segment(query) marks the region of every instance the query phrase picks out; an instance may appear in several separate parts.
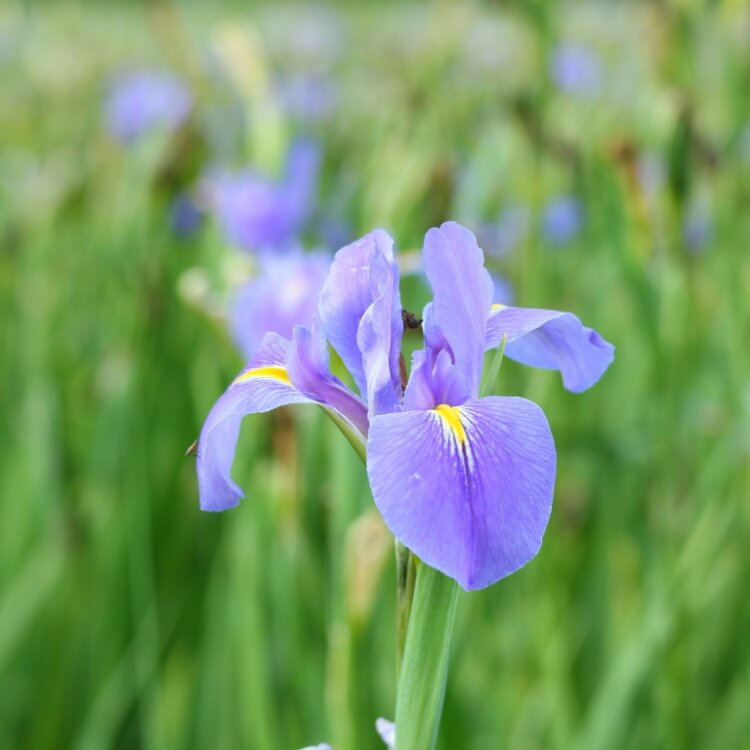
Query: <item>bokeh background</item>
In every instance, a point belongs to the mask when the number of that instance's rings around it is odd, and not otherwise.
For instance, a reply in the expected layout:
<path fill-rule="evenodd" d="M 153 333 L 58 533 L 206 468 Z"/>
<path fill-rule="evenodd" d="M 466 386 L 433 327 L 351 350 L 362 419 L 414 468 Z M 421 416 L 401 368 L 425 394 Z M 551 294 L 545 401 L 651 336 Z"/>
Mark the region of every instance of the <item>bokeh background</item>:
<path fill-rule="evenodd" d="M 289 750 L 327 740 L 338 750 L 380 748 L 372 722 L 393 715 L 395 681 L 393 544 L 375 513 L 363 468 L 341 435 L 313 407 L 247 419 L 234 474 L 248 495 L 241 507 L 220 515 L 199 512 L 193 458 L 184 456 L 210 407 L 244 363 L 239 337 L 282 304 L 272 285 L 251 313 L 236 312 L 236 296 L 272 264 L 314 250 L 329 253 L 378 225 L 390 230 L 401 249 L 406 305 L 417 312 L 428 297 L 416 256 L 426 229 L 452 217 L 475 230 L 496 276 L 498 301 L 573 311 L 617 346 L 616 361 L 597 386 L 581 396 L 563 391 L 558 374 L 503 363 L 500 391 L 537 400 L 549 417 L 560 453 L 555 505 L 542 552 L 528 567 L 486 591 L 461 595 L 440 745 L 441 750 L 517 748 L 748 748 L 750 730 L 750 12 L 742 1 L 417 3 L 330 4 L 5 2 L 0 7 L 0 744 L 9 748 L 234 748 Z M 301 168 L 292 155 L 301 143 L 314 155 Z"/>

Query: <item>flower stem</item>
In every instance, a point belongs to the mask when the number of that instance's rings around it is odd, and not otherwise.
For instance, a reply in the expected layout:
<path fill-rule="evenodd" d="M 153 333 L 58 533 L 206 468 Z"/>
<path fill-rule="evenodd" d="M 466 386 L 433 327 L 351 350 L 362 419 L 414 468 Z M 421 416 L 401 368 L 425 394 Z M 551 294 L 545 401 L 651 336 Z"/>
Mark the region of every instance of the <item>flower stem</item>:
<path fill-rule="evenodd" d="M 432 750 L 437 739 L 447 676 L 450 646 L 459 589 L 455 581 L 416 560 L 416 581 L 399 682 L 396 711 L 396 734 L 397 750 Z"/>
<path fill-rule="evenodd" d="M 416 574 L 416 559 L 404 545 L 396 540 L 397 586 L 396 633 L 396 676 L 398 681 L 400 677 L 402 663 L 414 593 Z"/>

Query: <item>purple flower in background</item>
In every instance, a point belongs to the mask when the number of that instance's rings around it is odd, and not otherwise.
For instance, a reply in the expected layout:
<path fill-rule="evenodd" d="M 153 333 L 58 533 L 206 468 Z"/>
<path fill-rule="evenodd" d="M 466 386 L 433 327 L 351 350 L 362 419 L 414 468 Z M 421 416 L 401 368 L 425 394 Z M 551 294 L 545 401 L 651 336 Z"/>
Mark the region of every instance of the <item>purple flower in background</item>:
<path fill-rule="evenodd" d="M 553 245 L 564 245 L 574 239 L 581 229 L 583 221 L 583 210 L 580 202 L 572 196 L 564 195 L 550 200 L 543 209 L 542 227 L 545 238 Z"/>
<path fill-rule="evenodd" d="M 659 195 L 664 188 L 667 182 L 667 166 L 664 159 L 659 154 L 647 152 L 639 156 L 636 165 L 636 172 L 638 183 L 646 198 L 651 204 L 655 203 Z"/>
<path fill-rule="evenodd" d="M 291 146 L 283 178 L 277 181 L 252 171 L 219 177 L 211 190 L 210 200 L 222 230 L 230 243 L 246 251 L 283 250 L 293 245 L 312 211 L 320 159 L 318 146 L 310 141 L 298 141 Z"/>
<path fill-rule="evenodd" d="M 106 101 L 105 110 L 107 128 L 112 135 L 123 143 L 132 143 L 148 133 L 158 130 L 172 131 L 178 128 L 186 119 L 191 111 L 193 100 L 190 91 L 182 81 L 173 75 L 167 73 L 152 71 L 141 71 L 119 78 L 111 88 Z"/>
<path fill-rule="evenodd" d="M 691 253 L 696 254 L 702 252 L 713 239 L 713 225 L 710 213 L 705 205 L 700 203 L 689 206 L 683 218 L 682 227 L 682 236 L 686 247 Z"/>
<path fill-rule="evenodd" d="M 319 74 L 310 73 L 291 75 L 281 78 L 276 82 L 275 89 L 279 97 L 283 109 L 290 116 L 306 122 L 318 122 L 330 114 L 336 106 L 338 99 L 338 95 L 334 82 L 330 77 Z"/>
<path fill-rule="evenodd" d="M 493 290 L 492 300 L 493 304 L 507 305 L 512 303 L 514 296 L 512 285 L 508 280 L 493 273 L 491 275 Z"/>
<path fill-rule="evenodd" d="M 602 75 L 601 63 L 599 57 L 588 48 L 572 42 L 566 42 L 559 45 L 553 53 L 550 68 L 553 80 L 562 92 L 572 94 L 587 94 L 594 93 L 599 87 Z"/>
<path fill-rule="evenodd" d="M 512 205 L 504 208 L 496 222 L 486 223 L 481 227 L 479 234 L 486 251 L 490 254 L 500 256 L 507 255 L 525 239 L 528 233 L 530 214 L 528 207 L 518 205 Z"/>
<path fill-rule="evenodd" d="M 327 274 L 331 259 L 324 253 L 304 254 L 296 250 L 291 253 L 279 256 L 265 256 L 259 261 L 260 273 L 239 290 L 230 310 L 230 326 L 233 338 L 243 355 L 248 360 L 256 353 L 265 334 L 272 332 L 291 339 L 295 325 L 312 325 L 318 302 L 318 298 Z"/>
<path fill-rule="evenodd" d="M 492 283 L 473 233 L 452 221 L 426 233 L 423 263 L 435 297 L 423 312 L 425 348 L 415 351 L 407 384 L 401 379 L 401 343 L 403 328 L 398 269 L 394 259 L 392 238 L 379 229 L 337 252 L 320 296 L 317 317 L 311 328 L 296 326 L 291 340 L 268 333 L 257 353 L 213 407 L 200 434 L 197 466 L 202 509 L 222 510 L 236 505 L 243 494 L 230 473 L 242 416 L 294 403 L 316 403 L 333 414 L 367 445 L 367 469 L 374 500 L 391 532 L 427 564 L 456 579 L 466 589 L 484 588 L 521 567 L 537 554 L 551 509 L 556 459 L 550 427 L 540 408 L 524 398 L 479 396 L 484 352 L 505 340 L 505 355 L 528 365 L 560 370 L 565 388 L 578 393 L 596 382 L 613 360 L 613 347 L 571 313 L 493 305 Z M 327 340 L 334 347 L 357 385 L 357 395 L 329 372 Z"/>
<path fill-rule="evenodd" d="M 203 220 L 204 216 L 202 212 L 195 203 L 192 198 L 188 193 L 183 192 L 177 195 L 171 202 L 169 213 L 169 219 L 171 228 L 175 235 L 181 238 L 187 238 L 194 234 L 199 228 Z"/>

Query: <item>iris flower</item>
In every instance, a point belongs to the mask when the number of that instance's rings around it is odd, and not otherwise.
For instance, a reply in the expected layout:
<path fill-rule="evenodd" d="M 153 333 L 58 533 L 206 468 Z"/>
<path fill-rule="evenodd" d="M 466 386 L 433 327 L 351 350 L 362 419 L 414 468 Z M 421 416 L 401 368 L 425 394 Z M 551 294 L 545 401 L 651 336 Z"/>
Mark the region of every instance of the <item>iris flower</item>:
<path fill-rule="evenodd" d="M 571 242 L 580 231 L 583 223 L 583 209 L 579 200 L 569 195 L 563 195 L 550 200 L 546 205 L 543 212 L 542 226 L 545 238 L 552 244 L 560 246 Z"/>
<path fill-rule="evenodd" d="M 106 119 L 109 132 L 122 143 L 131 144 L 155 129 L 170 132 L 178 128 L 188 116 L 193 104 L 193 97 L 186 85 L 178 78 L 168 73 L 146 70 L 132 73 L 118 79 L 109 92 L 106 103 Z"/>
<path fill-rule="evenodd" d="M 245 251 L 285 250 L 294 244 L 313 209 L 313 199 L 319 171 L 320 154 L 317 145 L 311 141 L 301 140 L 293 144 L 289 151 L 284 173 L 280 180 L 275 180 L 251 170 L 221 176 L 217 179 L 212 191 L 211 200 L 218 222 L 229 243 Z"/>
<path fill-rule="evenodd" d="M 290 338 L 296 324 L 311 325 L 316 313 L 318 296 L 325 280 L 331 257 L 321 252 L 304 254 L 300 250 L 280 255 L 267 255 L 258 259 L 259 273 L 240 288 L 233 302 L 230 313 L 230 325 L 233 338 L 243 355 L 248 359 L 257 351 L 265 334 L 271 331 Z"/>
<path fill-rule="evenodd" d="M 554 81 L 562 92 L 572 94 L 589 94 L 594 93 L 599 89 L 602 79 L 602 68 L 600 58 L 591 50 L 578 44 L 568 42 L 560 45 L 554 52 L 551 62 L 551 71 Z"/>
<path fill-rule="evenodd" d="M 259 350 L 211 410 L 200 435 L 197 462 L 201 507 L 212 512 L 236 506 L 243 494 L 229 473 L 243 416 L 297 403 L 317 403 L 332 415 L 354 442 L 366 448 L 367 469 L 374 500 L 392 534 L 427 564 L 453 578 L 466 590 L 484 588 L 521 567 L 537 554 L 551 510 L 556 463 L 555 447 L 548 423 L 540 407 L 523 398 L 479 395 L 484 353 L 505 341 L 505 356 L 531 366 L 559 370 L 566 388 L 577 393 L 593 385 L 612 362 L 614 348 L 595 331 L 587 327 L 573 314 L 492 304 L 492 283 L 473 233 L 452 221 L 426 233 L 423 264 L 435 298 L 424 310 L 424 348 L 414 352 L 409 380 L 402 381 L 401 343 L 403 331 L 398 272 L 393 253 L 393 239 L 378 229 L 337 252 L 320 296 L 317 318 L 311 327 L 296 326 L 291 341 L 273 333 L 266 336 Z M 353 377 L 357 393 L 329 372 L 327 343 L 332 344 Z"/>

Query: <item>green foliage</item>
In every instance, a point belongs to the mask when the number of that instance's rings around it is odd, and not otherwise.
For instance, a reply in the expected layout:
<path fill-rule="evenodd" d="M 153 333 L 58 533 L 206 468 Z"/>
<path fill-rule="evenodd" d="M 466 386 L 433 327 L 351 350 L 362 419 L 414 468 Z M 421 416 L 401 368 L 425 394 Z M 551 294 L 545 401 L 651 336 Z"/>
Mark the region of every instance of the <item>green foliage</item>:
<path fill-rule="evenodd" d="M 460 596 L 439 748 L 474 750 L 505 748 L 749 748 L 750 516 L 750 254 L 747 12 L 742 3 L 576 4 L 511 3 L 486 9 L 458 4 L 343 6 L 337 11 L 235 4 L 10 3 L 0 8 L 0 578 L 0 747 L 288 750 L 327 740 L 338 750 L 381 748 L 372 722 L 395 713 L 395 569 L 390 541 L 375 517 L 362 463 L 325 415 L 308 408 L 248 419 L 234 474 L 249 495 L 239 508 L 220 515 L 199 513 L 193 459 L 183 455 L 213 402 L 242 365 L 221 327 L 184 294 L 185 271 L 197 266 L 217 280 L 228 252 L 210 225 L 186 241 L 172 236 L 166 217 L 172 182 L 192 176 L 201 144 L 196 132 L 181 133 L 183 152 L 159 138 L 128 151 L 111 142 L 101 126 L 102 83 L 119 65 L 131 62 L 177 68 L 193 83 L 202 113 L 222 102 L 209 59 L 228 27 L 261 40 L 263 63 L 273 70 L 329 69 L 339 85 L 339 110 L 315 128 L 327 149 L 323 198 L 341 209 L 353 235 L 381 225 L 393 231 L 403 251 L 417 249 L 427 228 L 450 217 L 476 227 L 516 202 L 530 207 L 530 233 L 494 264 L 513 284 L 518 304 L 574 311 L 617 346 L 616 362 L 595 389 L 578 396 L 563 391 L 557 375 L 504 362 L 497 391 L 530 397 L 546 409 L 560 454 L 555 506 L 541 554 L 528 567 L 485 592 Z M 556 42 L 572 36 L 598 49 L 612 83 L 592 98 L 559 95 L 549 79 L 547 62 Z M 585 227 L 566 247 L 553 248 L 539 229 L 542 204 L 558 192 L 576 192 L 584 203 Z M 713 235 L 702 253 L 689 253 L 681 229 L 696 200 L 709 201 Z M 653 190 L 637 177 L 645 155 L 662 158 L 666 176 Z M 408 309 L 419 310 L 426 293 L 412 277 L 405 288 Z M 250 151 L 277 138 L 269 113 Z M 341 43 L 320 42 L 320 25 L 333 24 Z"/>

